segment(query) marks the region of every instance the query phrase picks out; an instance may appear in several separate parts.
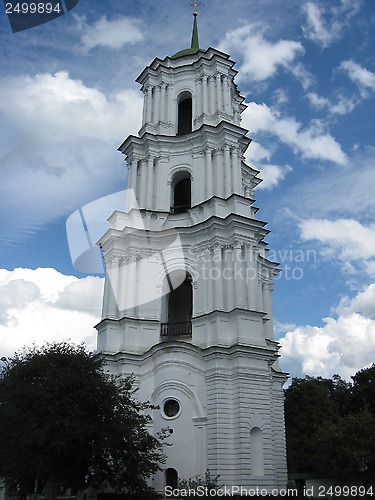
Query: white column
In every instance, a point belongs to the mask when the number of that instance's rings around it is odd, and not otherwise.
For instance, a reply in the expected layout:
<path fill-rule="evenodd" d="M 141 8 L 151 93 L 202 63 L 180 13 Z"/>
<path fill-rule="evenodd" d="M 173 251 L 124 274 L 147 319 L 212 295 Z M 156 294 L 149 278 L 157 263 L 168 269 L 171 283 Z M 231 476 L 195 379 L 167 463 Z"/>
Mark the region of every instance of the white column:
<path fill-rule="evenodd" d="M 241 164 L 238 151 L 237 148 L 233 147 L 232 150 L 232 174 L 233 192 L 238 194 L 242 194 L 242 179 Z"/>
<path fill-rule="evenodd" d="M 173 124 L 175 123 L 176 117 L 176 100 L 172 99 L 173 95 L 173 85 L 172 83 L 168 83 L 168 92 L 167 90 L 168 97 L 167 118 L 168 123 Z"/>
<path fill-rule="evenodd" d="M 206 312 L 209 313 L 214 309 L 214 281 L 212 278 L 212 270 L 214 266 L 213 259 L 213 253 L 208 248 L 205 252 L 206 279 L 206 284 L 205 288 L 206 292 Z"/>
<path fill-rule="evenodd" d="M 210 104 L 210 114 L 214 114 L 216 110 L 216 91 L 215 78 L 212 74 L 212 76 L 210 76 L 209 84 Z"/>
<path fill-rule="evenodd" d="M 223 83 L 224 105 L 224 110 L 227 114 L 231 115 L 231 112 L 230 91 L 228 83 L 228 76 L 224 74 Z"/>
<path fill-rule="evenodd" d="M 225 188 L 224 197 L 227 198 L 232 192 L 232 177 L 231 166 L 230 149 L 228 145 L 225 145 L 224 150 L 224 160 L 225 182 Z"/>
<path fill-rule="evenodd" d="M 124 279 L 125 270 L 124 272 L 125 264 L 124 259 L 119 257 L 118 262 L 118 276 L 119 276 L 117 289 L 116 296 L 117 307 L 119 312 L 124 310 L 125 306 L 124 307 L 125 301 Z"/>
<path fill-rule="evenodd" d="M 154 112 L 154 116 L 153 121 L 155 125 L 160 121 L 160 113 L 161 93 L 161 88 L 162 87 L 159 86 L 155 87 L 155 97 L 154 102 L 155 100 Z"/>
<path fill-rule="evenodd" d="M 204 166 L 204 159 L 202 162 L 203 153 L 198 153 L 200 154 L 196 156 L 192 155 L 192 168 L 195 173 L 194 175 L 197 181 L 196 183 L 198 187 L 197 199 L 194 195 L 194 203 L 193 202 L 193 196 L 192 199 L 192 204 L 198 204 L 205 200 L 206 185 L 206 181 L 205 168 L 198 168 Z"/>
<path fill-rule="evenodd" d="M 140 208 L 145 208 L 147 203 L 147 197 L 146 199 L 147 193 L 147 160 L 143 159 L 141 162 L 140 181 L 140 200 L 139 204 Z"/>
<path fill-rule="evenodd" d="M 213 273 L 214 289 L 214 306 L 216 309 L 223 310 L 223 279 L 222 272 L 223 268 L 222 251 L 220 244 L 216 244 L 214 248 L 213 263 L 214 269 Z"/>
<path fill-rule="evenodd" d="M 154 178 L 154 159 L 150 156 L 148 157 L 147 174 L 147 197 L 146 199 L 145 208 L 153 210 L 154 206 L 153 199 L 154 194 L 153 190 Z"/>
<path fill-rule="evenodd" d="M 128 193 L 131 195 L 127 196 L 126 195 L 125 204 L 125 211 L 129 211 L 133 206 L 134 202 L 133 201 L 133 192 L 135 197 L 136 197 L 137 170 L 137 160 L 133 159 L 129 164 L 128 167 L 128 180 L 127 189 L 132 192 Z"/>
<path fill-rule="evenodd" d="M 217 192 L 216 194 L 221 197 L 225 197 L 224 190 L 224 166 L 223 151 L 222 149 L 218 149 L 217 151 L 216 149 L 216 164 L 215 175 L 217 179 Z"/>
<path fill-rule="evenodd" d="M 135 195 L 138 205 L 139 207 L 140 199 L 140 177 L 141 171 L 140 173 L 141 167 L 141 163 L 139 160 L 135 160 L 134 163 L 134 175 L 132 180 L 133 184 L 134 195 Z"/>
<path fill-rule="evenodd" d="M 222 97 L 222 84 L 221 75 L 222 74 L 218 73 L 216 75 L 216 94 L 217 104 L 217 108 L 219 112 L 222 111 L 223 106 Z"/>
<path fill-rule="evenodd" d="M 211 149 L 207 148 L 206 151 L 206 160 L 205 164 L 206 170 L 206 175 L 207 183 L 206 181 L 207 191 L 207 198 L 209 198 L 213 196 L 213 177 L 212 158 L 212 154 Z"/>
<path fill-rule="evenodd" d="M 152 99 L 152 88 L 149 84 L 146 90 L 147 90 L 147 106 L 146 119 L 147 123 L 151 123 L 152 121 L 152 104 L 153 106 Z"/>
<path fill-rule="evenodd" d="M 165 122 L 166 120 L 166 85 L 163 81 L 161 84 L 160 97 L 160 111 L 159 115 L 160 117 L 160 121 Z"/>
<path fill-rule="evenodd" d="M 108 275 L 108 271 L 106 271 L 104 290 L 103 299 L 103 305 L 102 318 L 113 317 L 115 317 L 111 315 L 110 306 L 110 302 L 112 294 L 110 279 Z M 106 267 L 110 266 L 110 262 L 106 262 Z"/>
<path fill-rule="evenodd" d="M 170 87 L 168 83 L 166 83 L 165 86 L 164 101 L 165 105 L 164 110 L 164 116 L 165 122 L 169 123 L 169 117 L 170 101 L 169 103 L 170 97 Z"/>
<path fill-rule="evenodd" d="M 147 107 L 148 95 L 147 88 L 145 88 L 144 91 L 143 111 L 142 121 L 142 125 L 144 125 L 146 123 L 147 117 Z"/>
<path fill-rule="evenodd" d="M 199 116 L 203 113 L 202 96 L 202 80 L 199 78 L 198 78 L 195 83 L 196 83 L 196 118 L 201 117 Z"/>
<path fill-rule="evenodd" d="M 240 242 L 235 242 L 234 249 L 233 275 L 233 285 L 234 307 L 245 307 L 246 297 L 246 286 L 244 272 L 244 261 L 242 253 L 242 246 Z"/>
<path fill-rule="evenodd" d="M 264 298 L 265 312 L 267 313 L 267 317 L 268 321 L 266 324 L 266 337 L 269 339 L 274 339 L 274 334 L 272 310 L 272 291 L 273 287 L 272 283 L 267 283 L 264 287 Z"/>
<path fill-rule="evenodd" d="M 225 304 L 224 304 L 227 311 L 232 310 L 234 305 L 233 284 L 233 268 L 232 264 L 233 256 L 232 249 L 223 247 L 223 258 L 222 275 L 223 277 L 222 282 L 222 286 L 224 294 Z"/>
<path fill-rule="evenodd" d="M 210 275 L 209 275 L 211 263 L 211 255 L 209 249 L 205 249 L 201 257 L 201 265 L 199 269 L 199 273 L 202 278 L 200 281 L 202 284 L 202 295 L 201 297 L 202 303 L 200 307 L 203 313 L 209 313 L 212 309 L 212 305 L 210 289 L 211 285 L 210 284 Z"/>
<path fill-rule="evenodd" d="M 127 184 L 127 188 L 130 189 L 132 188 L 132 184 L 133 168 L 133 162 L 130 162 L 129 160 L 127 167 L 128 167 Z"/>
<path fill-rule="evenodd" d="M 126 301 L 126 315 L 130 316 L 134 316 L 134 309 L 136 305 L 136 260 L 132 257 L 130 257 L 127 262 L 127 274 L 126 278 L 127 280 L 125 284 L 126 296 L 125 303 Z"/>
<path fill-rule="evenodd" d="M 117 314 L 118 310 L 117 303 L 119 279 L 119 257 L 113 257 L 108 263 L 108 272 L 110 287 L 112 289 L 110 292 L 108 304 L 108 318 L 117 318 Z"/>
<path fill-rule="evenodd" d="M 203 75 L 202 83 L 203 89 L 203 113 L 209 114 L 209 109 L 208 90 L 208 75 Z"/>
<path fill-rule="evenodd" d="M 246 251 L 246 279 L 247 283 L 248 307 L 252 310 L 258 310 L 258 295 L 260 291 L 258 284 L 258 271 L 257 267 L 256 252 L 253 246 L 247 246 Z"/>

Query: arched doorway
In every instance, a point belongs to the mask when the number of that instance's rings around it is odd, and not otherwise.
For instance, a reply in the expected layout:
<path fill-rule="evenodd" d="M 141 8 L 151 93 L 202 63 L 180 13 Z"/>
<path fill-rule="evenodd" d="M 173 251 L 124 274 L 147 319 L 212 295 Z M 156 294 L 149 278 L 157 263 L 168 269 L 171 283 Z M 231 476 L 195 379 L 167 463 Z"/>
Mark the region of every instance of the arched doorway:
<path fill-rule="evenodd" d="M 174 489 L 178 488 L 178 474 L 176 469 L 172 468 L 167 468 L 165 471 L 165 484 L 166 488 L 168 486 Z"/>
<path fill-rule="evenodd" d="M 169 292 L 165 299 L 166 310 L 164 316 L 166 322 L 161 324 L 161 334 L 164 336 L 170 336 L 191 335 L 192 331 L 192 322 L 191 324 L 193 309 L 193 295 L 192 278 L 190 274 L 186 273 L 185 279 L 175 288 L 173 287 L 174 273 L 178 274 L 182 271 L 175 271 L 166 277 Z"/>

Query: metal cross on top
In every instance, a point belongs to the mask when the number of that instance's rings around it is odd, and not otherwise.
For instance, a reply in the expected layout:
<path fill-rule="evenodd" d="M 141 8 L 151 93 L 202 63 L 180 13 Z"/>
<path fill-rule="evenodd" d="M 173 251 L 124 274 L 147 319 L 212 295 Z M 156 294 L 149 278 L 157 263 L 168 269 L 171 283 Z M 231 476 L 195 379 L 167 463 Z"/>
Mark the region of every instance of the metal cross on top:
<path fill-rule="evenodd" d="M 198 12 L 197 8 L 199 7 L 203 7 L 205 5 L 199 3 L 195 0 L 193 2 L 188 4 L 189 6 L 193 6 L 194 7 L 194 11 L 193 14 L 196 15 L 198 14 Z"/>

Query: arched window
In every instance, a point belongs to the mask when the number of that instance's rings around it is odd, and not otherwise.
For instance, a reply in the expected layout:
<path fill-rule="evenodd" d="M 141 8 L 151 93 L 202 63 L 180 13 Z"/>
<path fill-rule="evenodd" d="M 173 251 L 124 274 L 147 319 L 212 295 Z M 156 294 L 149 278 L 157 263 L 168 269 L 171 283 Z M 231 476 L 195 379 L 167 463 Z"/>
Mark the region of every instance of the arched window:
<path fill-rule="evenodd" d="M 251 463 L 251 474 L 254 476 L 264 476 L 264 465 L 263 444 L 263 440 L 262 431 L 259 427 L 255 427 L 251 429 L 250 436 L 250 441 Z"/>
<path fill-rule="evenodd" d="M 172 184 L 172 202 L 171 213 L 182 213 L 186 211 L 191 208 L 191 180 L 190 173 L 186 171 L 180 171 L 174 176 Z"/>
<path fill-rule="evenodd" d="M 184 135 L 192 132 L 192 97 L 190 93 L 185 92 L 180 95 L 178 103 L 178 126 L 177 135 Z"/>
<path fill-rule="evenodd" d="M 191 208 L 191 181 L 190 177 L 183 179 L 176 183 L 174 190 L 174 196 L 173 213 L 181 213 L 186 211 Z"/>
<path fill-rule="evenodd" d="M 173 282 L 174 280 L 173 273 L 180 273 L 180 271 L 175 271 L 166 277 L 170 290 L 166 298 L 166 305 L 167 309 L 165 315 L 167 322 L 161 324 L 161 334 L 164 336 L 172 336 L 191 335 L 192 330 L 191 324 L 193 308 L 192 276 L 187 272 L 184 281 L 175 288 L 173 288 Z"/>
<path fill-rule="evenodd" d="M 165 471 L 165 486 L 168 486 L 174 488 L 172 489 L 176 489 L 178 485 L 178 474 L 175 468 L 167 468 Z"/>

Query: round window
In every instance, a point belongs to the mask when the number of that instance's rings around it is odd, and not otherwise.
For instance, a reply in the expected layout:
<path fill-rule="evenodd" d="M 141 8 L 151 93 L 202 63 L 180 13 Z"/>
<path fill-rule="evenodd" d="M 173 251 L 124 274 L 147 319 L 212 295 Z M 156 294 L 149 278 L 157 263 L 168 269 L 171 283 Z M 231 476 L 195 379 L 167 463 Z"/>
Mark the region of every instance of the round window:
<path fill-rule="evenodd" d="M 177 416 L 179 414 L 180 410 L 180 406 L 179 402 L 175 399 L 168 399 L 164 401 L 163 406 L 163 412 L 165 417 L 169 418 L 173 418 Z"/>

